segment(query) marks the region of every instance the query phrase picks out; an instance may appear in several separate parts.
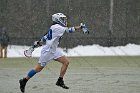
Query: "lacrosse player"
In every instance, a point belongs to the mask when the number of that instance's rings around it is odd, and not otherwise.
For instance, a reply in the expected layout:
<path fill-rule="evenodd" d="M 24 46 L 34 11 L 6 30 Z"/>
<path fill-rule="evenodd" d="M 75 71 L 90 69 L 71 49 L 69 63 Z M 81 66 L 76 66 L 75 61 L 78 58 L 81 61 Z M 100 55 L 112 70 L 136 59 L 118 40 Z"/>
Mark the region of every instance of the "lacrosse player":
<path fill-rule="evenodd" d="M 38 64 L 35 65 L 34 69 L 32 69 L 28 72 L 27 76 L 22 79 L 19 80 L 20 86 L 20 91 L 24 93 L 26 84 L 29 79 L 33 77 L 36 73 L 40 72 L 46 65 L 49 61 L 53 59 L 63 64 L 62 65 L 60 72 L 60 75 L 56 83 L 56 85 L 61 87 L 65 89 L 69 89 L 69 87 L 64 84 L 64 82 L 63 78 L 66 72 L 67 68 L 69 64 L 69 61 L 67 57 L 57 48 L 60 40 L 65 32 L 71 33 L 77 30 L 82 29 L 83 32 L 85 33 L 89 32 L 88 31 L 85 25 L 86 24 L 81 23 L 80 26 L 71 27 L 67 27 L 67 18 L 64 14 L 60 13 L 55 13 L 57 14 L 53 14 L 52 17 L 53 24 L 51 26 L 47 34 L 44 35 L 39 41 L 35 41 L 33 46 L 27 50 L 25 51 L 24 52 L 25 56 L 30 57 L 35 48 L 36 48 L 43 45 L 44 41 L 45 43 L 43 49 L 41 51 L 41 56 L 40 56 Z"/>

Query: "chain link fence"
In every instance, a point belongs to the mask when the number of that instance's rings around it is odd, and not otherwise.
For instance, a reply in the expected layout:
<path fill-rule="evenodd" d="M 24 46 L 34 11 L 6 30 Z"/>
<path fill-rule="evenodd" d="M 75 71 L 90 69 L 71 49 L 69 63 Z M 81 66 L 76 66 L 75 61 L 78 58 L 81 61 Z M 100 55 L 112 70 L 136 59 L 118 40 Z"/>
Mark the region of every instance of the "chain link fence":
<path fill-rule="evenodd" d="M 69 48 L 74 47 L 78 45 L 86 45 L 99 44 L 103 46 L 111 46 L 124 45 L 130 43 L 140 44 L 140 10 L 140 1 L 138 0 L 0 0 L 0 26 L 4 26 L 6 29 L 10 37 L 10 44 L 15 45 L 31 45 L 33 41 L 37 40 L 45 33 L 46 33 L 50 26 L 52 22 L 51 21 L 51 15 L 58 12 L 62 12 L 68 16 L 68 20 L 69 26 L 77 25 L 81 22 L 87 23 L 86 24 L 90 31 L 90 34 L 88 35 L 83 34 L 79 32 L 71 33 L 73 34 L 68 34 L 66 33 L 60 45 L 61 47 L 65 47 Z"/>

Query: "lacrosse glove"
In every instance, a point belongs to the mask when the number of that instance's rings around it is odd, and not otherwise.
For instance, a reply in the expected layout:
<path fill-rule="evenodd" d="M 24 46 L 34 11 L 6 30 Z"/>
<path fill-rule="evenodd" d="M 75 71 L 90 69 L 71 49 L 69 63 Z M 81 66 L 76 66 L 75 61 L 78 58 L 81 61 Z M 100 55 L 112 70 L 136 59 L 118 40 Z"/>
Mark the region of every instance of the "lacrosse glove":
<path fill-rule="evenodd" d="M 88 33 L 89 35 L 89 32 L 85 24 L 83 23 L 81 23 L 80 26 L 83 32 L 84 33 Z"/>

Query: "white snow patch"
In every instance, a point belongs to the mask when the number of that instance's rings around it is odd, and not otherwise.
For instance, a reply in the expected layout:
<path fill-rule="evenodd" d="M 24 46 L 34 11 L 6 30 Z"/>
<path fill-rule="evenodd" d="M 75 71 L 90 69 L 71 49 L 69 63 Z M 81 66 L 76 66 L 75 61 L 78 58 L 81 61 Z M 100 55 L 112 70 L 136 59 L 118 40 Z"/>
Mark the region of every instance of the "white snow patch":
<path fill-rule="evenodd" d="M 140 45 L 132 44 L 128 44 L 125 46 L 109 47 L 104 47 L 99 45 L 95 45 L 96 44 L 92 45 L 88 45 L 84 46 L 80 45 L 71 49 L 68 49 L 68 51 L 63 53 L 66 55 L 69 56 L 140 56 Z M 31 46 L 21 46 L 13 45 L 9 45 L 8 48 L 8 57 L 25 57 L 24 54 L 24 50 L 28 49 Z M 43 47 L 44 46 L 37 48 L 36 48 L 32 55 L 34 57 L 39 57 L 40 55 L 41 50 Z M 62 48 L 59 49 L 63 50 Z"/>

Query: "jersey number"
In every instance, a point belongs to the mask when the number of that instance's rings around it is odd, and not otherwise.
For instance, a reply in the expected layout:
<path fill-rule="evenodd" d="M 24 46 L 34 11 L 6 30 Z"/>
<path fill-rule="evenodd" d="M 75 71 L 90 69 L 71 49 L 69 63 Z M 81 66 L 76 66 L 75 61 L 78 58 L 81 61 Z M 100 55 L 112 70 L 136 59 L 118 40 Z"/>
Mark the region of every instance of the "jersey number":
<path fill-rule="evenodd" d="M 48 32 L 47 37 L 48 40 L 51 40 L 52 38 L 52 30 L 51 28 Z"/>

